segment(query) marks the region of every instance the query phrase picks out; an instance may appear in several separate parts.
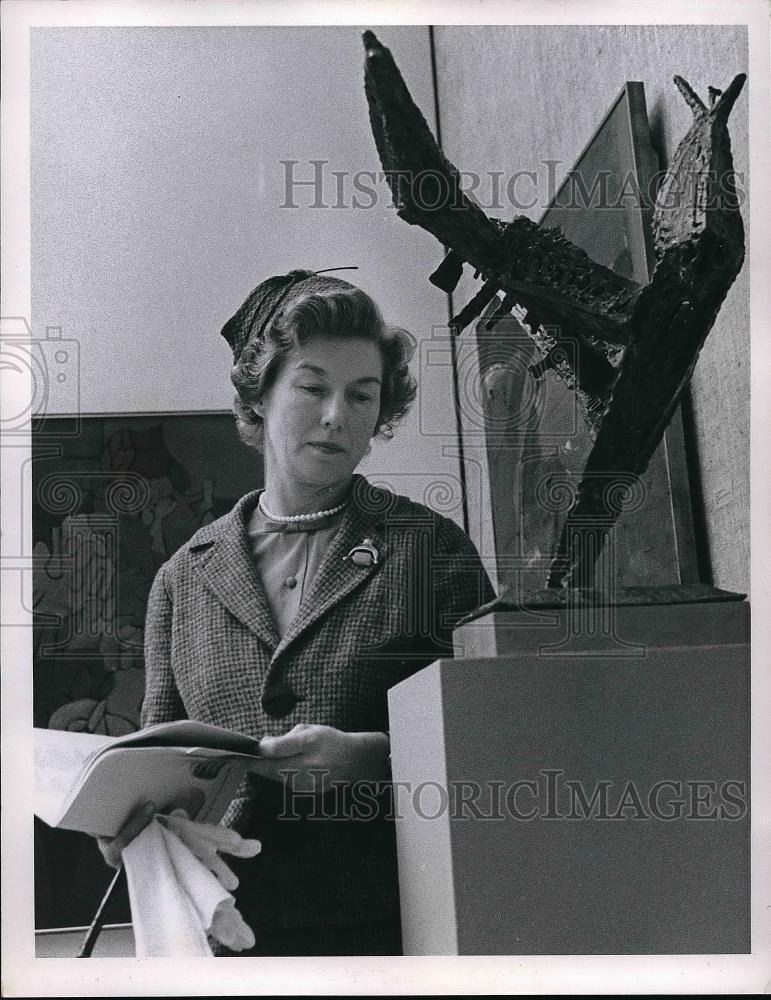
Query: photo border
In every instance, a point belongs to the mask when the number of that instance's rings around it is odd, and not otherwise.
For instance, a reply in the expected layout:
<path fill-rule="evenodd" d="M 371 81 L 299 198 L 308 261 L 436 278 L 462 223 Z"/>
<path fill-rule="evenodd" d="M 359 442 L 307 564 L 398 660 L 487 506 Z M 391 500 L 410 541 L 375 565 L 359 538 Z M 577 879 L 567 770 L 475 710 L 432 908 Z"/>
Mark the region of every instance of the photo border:
<path fill-rule="evenodd" d="M 565 1 L 512 3 L 495 0 L 394 3 L 300 0 L 229 2 L 225 0 L 62 3 L 52 0 L 6 0 L 0 9 L 2 21 L 2 317 L 31 317 L 29 182 L 29 27 L 49 25 L 121 25 L 478 24 L 745 24 L 749 26 L 751 224 L 748 228 L 752 338 L 751 413 L 752 602 L 757 610 L 752 631 L 752 756 L 753 938 L 757 950 L 750 955 L 646 956 L 512 956 L 439 958 L 417 957 L 183 960 L 94 959 L 79 965 L 70 959 L 34 959 L 32 872 L 32 730 L 32 642 L 29 628 L 2 628 L 3 924 L 3 991 L 6 996 L 214 995 L 383 994 L 762 992 L 771 975 L 771 790 L 768 763 L 771 758 L 771 680 L 767 666 L 771 639 L 771 556 L 765 514 L 771 506 L 771 463 L 765 438 L 771 427 L 771 394 L 761 373 L 771 371 L 771 344 L 765 328 L 769 311 L 769 122 L 768 10 L 763 0 L 697 3 L 693 0 L 650 0 L 646 3 Z M 26 607 L 31 606 L 31 574 L 13 562 L 17 553 L 30 551 L 29 540 L 19 539 L 19 526 L 30 523 L 19 508 L 23 494 L 13 486 L 30 471 L 28 439 L 1 443 L 3 569 L 22 574 Z M 2 588 L 3 621 L 18 620 L 18 586 Z M 19 404 L 10 397 L 1 406 Z"/>

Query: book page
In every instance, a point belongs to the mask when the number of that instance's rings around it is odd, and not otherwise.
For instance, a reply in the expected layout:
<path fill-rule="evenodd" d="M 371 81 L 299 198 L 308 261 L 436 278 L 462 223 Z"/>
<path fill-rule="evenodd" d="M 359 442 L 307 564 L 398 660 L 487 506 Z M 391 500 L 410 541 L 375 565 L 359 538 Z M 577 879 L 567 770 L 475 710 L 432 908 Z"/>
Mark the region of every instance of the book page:
<path fill-rule="evenodd" d="M 49 825 L 55 825 L 62 816 L 65 805 L 94 752 L 110 745 L 112 738 L 107 736 L 36 728 L 34 732 L 34 759 L 35 781 L 34 812 Z"/>
<path fill-rule="evenodd" d="M 120 737 L 107 738 L 108 742 L 105 746 L 115 747 L 124 746 L 152 745 L 189 746 L 199 746 L 254 755 L 258 754 L 259 738 L 250 736 L 198 721 L 185 719 L 155 724 Z"/>
<path fill-rule="evenodd" d="M 187 748 L 145 747 L 122 747 L 109 750 L 97 758 L 87 776 L 67 798 L 66 812 L 57 823 L 60 827 L 103 836 L 115 836 L 132 813 L 145 802 L 153 801 L 161 812 L 168 812 L 191 795 L 203 793 L 197 815 L 211 822 L 217 822 L 229 804 L 245 772 L 245 763 L 249 758 L 227 754 L 225 765 L 219 774 L 209 778 L 199 775 L 196 765 L 211 760 L 213 753 L 207 749 L 202 756 Z"/>

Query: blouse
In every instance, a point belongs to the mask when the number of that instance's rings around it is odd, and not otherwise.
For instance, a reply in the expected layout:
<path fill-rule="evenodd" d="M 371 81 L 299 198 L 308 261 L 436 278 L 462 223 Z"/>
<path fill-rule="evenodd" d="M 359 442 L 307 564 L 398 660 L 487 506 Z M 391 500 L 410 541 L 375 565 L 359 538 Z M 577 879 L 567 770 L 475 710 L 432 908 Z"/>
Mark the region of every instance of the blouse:
<path fill-rule="evenodd" d="M 320 565 L 325 551 L 339 529 L 343 512 L 312 522 L 285 523 L 272 521 L 256 505 L 247 521 L 247 533 L 250 545 L 280 638 L 287 632 Z"/>

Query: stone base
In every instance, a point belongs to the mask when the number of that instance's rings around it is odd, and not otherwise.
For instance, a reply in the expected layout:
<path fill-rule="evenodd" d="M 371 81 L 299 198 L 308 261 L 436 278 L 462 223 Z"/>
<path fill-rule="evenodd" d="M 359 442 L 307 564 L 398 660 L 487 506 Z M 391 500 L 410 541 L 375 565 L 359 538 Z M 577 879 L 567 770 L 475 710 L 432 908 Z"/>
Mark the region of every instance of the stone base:
<path fill-rule="evenodd" d="M 454 632 L 454 655 L 470 657 L 530 654 L 552 655 L 556 653 L 602 651 L 607 655 L 640 656 L 648 646 L 676 646 L 696 639 L 705 644 L 750 643 L 750 607 L 743 595 L 701 585 L 650 588 L 626 588 L 617 592 L 613 604 L 599 593 L 575 590 L 543 590 L 532 593 L 522 602 L 515 601 L 504 595 L 468 616 Z"/>

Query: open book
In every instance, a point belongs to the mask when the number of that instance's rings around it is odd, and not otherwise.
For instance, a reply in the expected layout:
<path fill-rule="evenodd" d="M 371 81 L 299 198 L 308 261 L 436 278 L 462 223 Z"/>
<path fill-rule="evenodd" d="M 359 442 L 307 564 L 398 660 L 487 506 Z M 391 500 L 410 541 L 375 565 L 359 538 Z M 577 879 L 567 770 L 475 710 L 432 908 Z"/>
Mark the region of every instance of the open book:
<path fill-rule="evenodd" d="M 183 720 L 152 725 L 133 733 L 119 737 L 34 728 L 35 795 L 34 813 L 48 825 L 109 837 L 115 836 L 134 810 L 148 800 L 157 803 L 160 812 L 199 789 L 204 794 L 203 804 L 192 818 L 202 822 L 218 823 L 230 804 L 251 760 L 259 756 L 258 739 L 200 722 Z M 200 765 L 215 760 L 222 762 L 213 778 Z"/>

